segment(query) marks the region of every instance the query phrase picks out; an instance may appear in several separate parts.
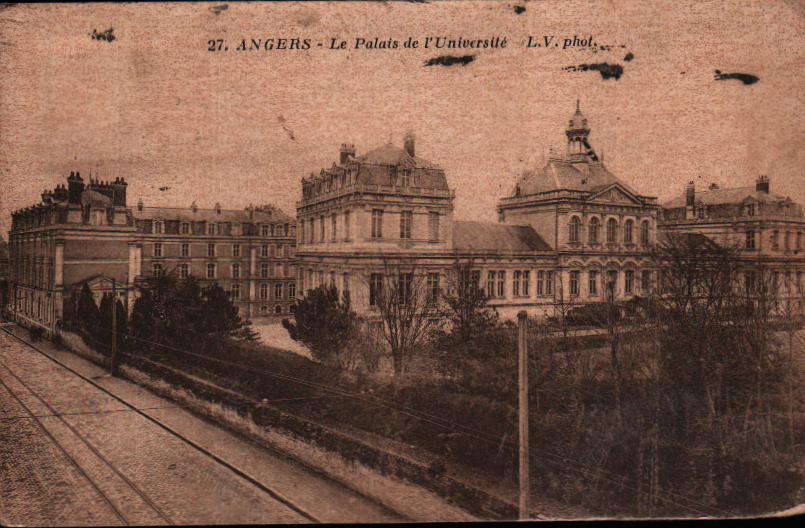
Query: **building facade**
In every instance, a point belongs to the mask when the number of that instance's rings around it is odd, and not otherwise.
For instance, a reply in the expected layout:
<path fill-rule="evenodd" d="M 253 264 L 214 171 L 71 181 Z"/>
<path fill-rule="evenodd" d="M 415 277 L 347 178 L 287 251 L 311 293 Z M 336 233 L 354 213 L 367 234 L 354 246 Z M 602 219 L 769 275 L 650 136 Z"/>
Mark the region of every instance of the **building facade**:
<path fill-rule="evenodd" d="M 79 173 L 71 173 L 67 180 L 67 186 L 59 185 L 53 190 L 42 193 L 42 203 L 12 213 L 12 227 L 9 235 L 10 265 L 7 311 L 16 320 L 28 326 L 39 326 L 52 333 L 56 327 L 57 322 L 72 315 L 80 288 L 88 281 L 106 287 L 114 280 L 117 297 L 126 303 L 132 300 L 127 294 L 133 286 L 135 278 L 130 272 L 135 262 L 134 240 L 135 230 L 133 219 L 126 207 L 126 182 L 122 178 L 111 182 L 102 182 L 90 179 L 86 184 Z M 103 276 L 109 281 L 95 281 Z"/>
<path fill-rule="evenodd" d="M 720 189 L 715 183 L 702 192 L 696 189 L 694 182 L 689 182 L 684 193 L 663 204 L 659 225 L 661 233 L 694 233 L 705 236 L 720 246 L 732 249 L 745 266 L 745 281 L 749 289 L 758 279 L 757 270 L 766 270 L 779 289 L 778 294 L 782 297 L 802 297 L 805 268 L 805 219 L 802 206 L 794 202 L 788 197 L 771 192 L 769 177 L 760 175 L 753 186 Z"/>
<path fill-rule="evenodd" d="M 511 195 L 500 200 L 497 208 L 500 223 L 531 226 L 550 246 L 556 257 L 556 295 L 560 301 L 575 303 L 602 302 L 611 286 L 615 299 L 625 299 L 649 293 L 654 286 L 652 250 L 656 235 L 659 208 L 656 198 L 639 193 L 609 171 L 591 146 L 589 139 L 591 130 L 577 103 L 577 108 L 566 129 L 567 149 L 565 156 L 551 156 L 543 167 L 526 171 L 519 178 Z"/>
<path fill-rule="evenodd" d="M 229 293 L 244 318 L 288 314 L 296 294 L 295 273 L 295 223 L 290 216 L 271 206 L 251 207 L 244 210 L 200 209 L 193 205 L 187 209 L 144 207 L 141 201 L 133 210 L 126 206 L 126 180 L 103 182 L 91 179 L 86 184 L 79 173 L 70 173 L 66 183 L 43 193 L 40 204 L 13 212 L 9 243 L 9 273 L 6 308 L 11 317 L 28 326 L 39 326 L 52 333 L 59 321 L 72 319 L 80 290 L 87 285 L 97 300 L 112 292 L 131 309 L 142 279 L 171 272 L 180 278 L 194 276 L 203 283 L 218 282 Z"/>
<path fill-rule="evenodd" d="M 652 250 L 656 235 L 658 211 L 657 199 L 637 192 L 610 173 L 589 145 L 590 128 L 578 107 L 566 131 L 568 147 L 566 156 L 550 158 L 544 167 L 523 174 L 511 195 L 498 203 L 499 223 L 453 221 L 454 192 L 449 188 L 443 169 L 416 156 L 413 137 L 406 136 L 403 148 L 388 144 L 357 157 L 353 145 L 342 145 L 339 162 L 302 181 L 303 198 L 298 204 L 299 284 L 302 291 L 327 283 L 349 292 L 357 312 L 373 314 L 372 285 L 391 259 L 415 261 L 420 272 L 433 277 L 432 284 L 444 284 L 453 262 L 471 262 L 490 302 L 503 317 L 512 318 L 521 309 L 538 316 L 550 315 L 558 303 L 602 302 L 608 283 L 617 299 L 643 295 L 653 289 Z"/>
<path fill-rule="evenodd" d="M 217 205 L 212 209 L 202 209 L 193 204 L 187 208 L 170 208 L 146 207 L 140 200 L 132 212 L 137 231 L 136 242 L 138 267 L 136 273 L 145 277 L 172 274 L 181 279 L 192 275 L 202 283 L 216 282 L 226 290 L 244 317 L 260 317 L 290 313 L 290 307 L 296 296 L 295 268 L 296 222 L 282 211 L 271 206 L 250 207 L 245 210 L 226 210 Z"/>

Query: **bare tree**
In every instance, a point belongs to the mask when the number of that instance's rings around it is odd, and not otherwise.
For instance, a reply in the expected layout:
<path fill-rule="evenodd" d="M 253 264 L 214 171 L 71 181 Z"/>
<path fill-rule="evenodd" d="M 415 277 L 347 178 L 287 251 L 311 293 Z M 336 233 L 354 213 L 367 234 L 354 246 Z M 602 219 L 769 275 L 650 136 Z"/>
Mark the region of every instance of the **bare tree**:
<path fill-rule="evenodd" d="M 434 299 L 433 284 L 428 284 L 428 273 L 418 269 L 415 261 L 401 259 L 384 261 L 383 273 L 379 276 L 379 282 L 371 282 L 378 279 L 376 273 L 370 281 L 370 296 L 377 307 L 383 324 L 381 333 L 389 348 L 395 377 L 402 377 L 411 358 L 417 350 L 425 346 L 433 331 L 442 324 L 440 311 L 438 307 L 438 295 Z"/>

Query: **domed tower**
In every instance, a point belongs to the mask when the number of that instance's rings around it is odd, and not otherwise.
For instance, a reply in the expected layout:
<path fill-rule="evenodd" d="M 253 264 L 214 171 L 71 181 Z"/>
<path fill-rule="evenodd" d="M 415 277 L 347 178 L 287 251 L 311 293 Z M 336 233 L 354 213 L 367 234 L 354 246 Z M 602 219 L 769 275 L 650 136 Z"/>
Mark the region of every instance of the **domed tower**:
<path fill-rule="evenodd" d="M 590 131 L 586 117 L 581 113 L 579 100 L 577 100 L 576 110 L 568 125 L 566 132 L 568 140 L 567 153 L 569 158 L 583 160 L 590 148 L 588 138 Z"/>

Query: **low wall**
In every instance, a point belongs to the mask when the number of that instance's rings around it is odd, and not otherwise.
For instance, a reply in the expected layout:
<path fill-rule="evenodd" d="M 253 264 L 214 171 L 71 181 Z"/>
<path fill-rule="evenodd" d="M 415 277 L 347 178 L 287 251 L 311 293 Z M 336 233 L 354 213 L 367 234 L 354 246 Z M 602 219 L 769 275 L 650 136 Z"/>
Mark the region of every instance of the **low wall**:
<path fill-rule="evenodd" d="M 179 401 L 193 412 L 257 441 L 383 504 L 413 520 L 467 520 L 458 509 L 445 517 L 428 491 L 457 507 L 483 519 L 515 519 L 519 513 L 515 505 L 457 480 L 419 462 L 365 443 L 343 432 L 279 410 L 180 371 L 137 356 L 122 354 L 125 363 L 120 370 L 122 376 L 168 399 Z M 105 367 L 107 359 L 88 347 L 78 335 L 62 331 L 62 342 L 77 354 Z"/>

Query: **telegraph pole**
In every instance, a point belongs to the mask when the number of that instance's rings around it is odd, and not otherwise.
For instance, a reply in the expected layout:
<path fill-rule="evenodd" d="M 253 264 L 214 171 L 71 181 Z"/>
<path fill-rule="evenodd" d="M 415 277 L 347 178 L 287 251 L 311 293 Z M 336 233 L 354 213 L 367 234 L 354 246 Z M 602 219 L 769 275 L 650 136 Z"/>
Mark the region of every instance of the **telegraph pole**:
<path fill-rule="evenodd" d="M 530 503 L 529 458 L 529 427 L 528 404 L 528 359 L 527 336 L 527 315 L 526 311 L 519 311 L 518 316 L 518 349 L 519 359 L 518 363 L 519 377 L 519 498 L 519 515 L 521 521 L 529 519 Z"/>
<path fill-rule="evenodd" d="M 110 374 L 113 376 L 117 376 L 117 364 L 118 360 L 117 353 L 117 308 L 116 281 L 113 277 L 112 280 L 112 315 L 111 319 L 112 323 L 112 336 L 111 351 Z"/>

